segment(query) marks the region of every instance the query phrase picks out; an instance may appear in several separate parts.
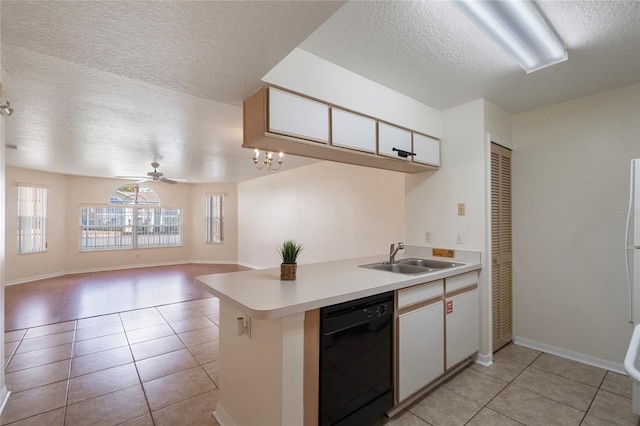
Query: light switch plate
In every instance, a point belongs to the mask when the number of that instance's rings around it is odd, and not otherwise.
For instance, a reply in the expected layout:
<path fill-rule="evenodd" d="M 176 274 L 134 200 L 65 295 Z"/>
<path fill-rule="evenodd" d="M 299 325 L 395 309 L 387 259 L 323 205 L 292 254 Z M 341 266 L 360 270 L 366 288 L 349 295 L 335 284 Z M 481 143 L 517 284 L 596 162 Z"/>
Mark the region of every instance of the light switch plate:
<path fill-rule="evenodd" d="M 458 203 L 458 216 L 465 216 L 465 203 Z"/>
<path fill-rule="evenodd" d="M 463 244 L 464 242 L 464 233 L 461 231 L 457 231 L 455 234 L 456 244 Z"/>

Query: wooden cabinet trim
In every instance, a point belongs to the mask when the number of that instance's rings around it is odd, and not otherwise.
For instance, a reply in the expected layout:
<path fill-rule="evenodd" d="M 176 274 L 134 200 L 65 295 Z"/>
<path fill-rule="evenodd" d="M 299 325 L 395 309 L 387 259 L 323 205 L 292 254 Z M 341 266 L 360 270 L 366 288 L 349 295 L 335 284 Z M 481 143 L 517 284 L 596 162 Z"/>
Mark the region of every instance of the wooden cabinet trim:
<path fill-rule="evenodd" d="M 305 312 L 304 323 L 303 364 L 303 418 L 304 426 L 317 426 L 319 414 L 319 376 L 320 336 L 320 309 Z"/>
<path fill-rule="evenodd" d="M 334 108 L 376 121 L 376 152 L 379 152 L 379 137 L 378 124 L 383 123 L 406 131 L 411 132 L 410 145 L 413 150 L 413 133 L 418 133 L 439 141 L 440 139 L 390 122 L 309 96 L 291 91 L 285 88 L 273 85 L 265 85 L 243 102 L 243 147 L 278 152 L 295 155 L 362 166 L 408 173 L 419 173 L 432 170 L 437 170 L 439 166 L 392 157 L 361 150 L 333 145 L 332 138 L 331 110 Z M 270 132 L 268 128 L 269 119 L 268 114 L 268 92 L 270 87 L 293 95 L 320 103 L 328 107 L 328 119 L 329 133 L 328 142 L 283 132 Z"/>
<path fill-rule="evenodd" d="M 474 283 L 474 285 L 469 286 L 454 290 L 450 292 L 445 294 L 445 299 L 448 298 L 454 297 L 458 295 L 462 294 L 478 289 L 478 285 Z"/>

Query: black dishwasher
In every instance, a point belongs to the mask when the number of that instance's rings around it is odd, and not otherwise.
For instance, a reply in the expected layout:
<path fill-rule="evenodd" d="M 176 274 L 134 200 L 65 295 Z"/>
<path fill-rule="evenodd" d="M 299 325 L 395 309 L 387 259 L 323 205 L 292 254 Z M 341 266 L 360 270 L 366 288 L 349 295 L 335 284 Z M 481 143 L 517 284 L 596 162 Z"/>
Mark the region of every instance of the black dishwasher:
<path fill-rule="evenodd" d="M 392 324 L 394 300 L 392 292 L 381 294 L 323 308 L 320 313 L 320 333 L 322 341 L 320 351 L 319 426 L 335 425 L 345 426 L 350 425 L 358 426 L 368 424 L 380 417 L 393 407 L 392 359 Z"/>

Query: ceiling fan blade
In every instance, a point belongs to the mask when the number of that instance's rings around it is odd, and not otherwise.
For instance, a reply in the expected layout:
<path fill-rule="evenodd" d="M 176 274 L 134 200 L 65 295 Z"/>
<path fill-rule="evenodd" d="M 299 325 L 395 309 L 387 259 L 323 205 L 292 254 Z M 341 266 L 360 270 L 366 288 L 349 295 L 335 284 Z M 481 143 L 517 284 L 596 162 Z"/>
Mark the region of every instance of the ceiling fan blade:
<path fill-rule="evenodd" d="M 160 181 L 171 184 L 177 184 L 178 182 L 174 180 L 168 178 L 160 177 Z"/>

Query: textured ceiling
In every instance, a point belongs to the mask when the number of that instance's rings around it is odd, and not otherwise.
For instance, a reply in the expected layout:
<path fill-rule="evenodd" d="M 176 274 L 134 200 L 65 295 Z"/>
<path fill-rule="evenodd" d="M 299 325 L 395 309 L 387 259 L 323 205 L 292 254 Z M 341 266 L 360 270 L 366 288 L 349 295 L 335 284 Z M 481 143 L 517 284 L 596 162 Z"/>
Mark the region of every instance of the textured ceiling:
<path fill-rule="evenodd" d="M 146 174 L 155 159 L 165 175 L 200 182 L 236 182 L 260 176 L 250 161 L 251 152 L 240 147 L 242 138 L 241 101 L 260 86 L 260 79 L 296 46 L 433 107 L 443 109 L 484 97 L 513 114 L 640 81 L 640 1 L 542 1 L 537 4 L 569 50 L 569 61 L 527 75 L 447 1 L 352 1 L 347 3 L 327 1 L 0 1 L 3 88 L 16 113 L 6 120 L 6 142 L 19 148 L 7 151 L 7 164 L 54 172 L 105 177 Z M 311 163 L 309 159 L 287 157 L 283 170 Z"/>
<path fill-rule="evenodd" d="M 569 61 L 529 74 L 524 71 L 448 1 L 429 1 L 349 2 L 298 47 L 438 109 L 444 109 L 484 97 L 513 114 L 635 83 L 640 82 L 640 1 L 597 1 L 538 1 L 539 9 L 556 30 L 569 53 Z"/>
<path fill-rule="evenodd" d="M 345 3 L 328 1 L 283 2 L 279 1 L 186 1 L 47 1 L 41 2 L 1 1 L 3 87 L 16 113 L 7 120 L 6 143 L 18 146 L 18 151 L 7 150 L 7 164 L 45 171 L 103 177 L 146 175 L 152 161 L 158 161 L 166 176 L 185 178 L 193 182 L 236 182 L 257 177 L 265 173 L 256 171 L 251 161 L 252 151 L 242 149 L 242 101 L 262 85 L 259 79 Z M 286 157 L 284 169 L 312 163 L 309 159 Z"/>

